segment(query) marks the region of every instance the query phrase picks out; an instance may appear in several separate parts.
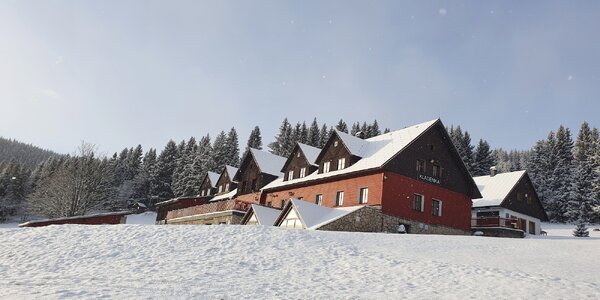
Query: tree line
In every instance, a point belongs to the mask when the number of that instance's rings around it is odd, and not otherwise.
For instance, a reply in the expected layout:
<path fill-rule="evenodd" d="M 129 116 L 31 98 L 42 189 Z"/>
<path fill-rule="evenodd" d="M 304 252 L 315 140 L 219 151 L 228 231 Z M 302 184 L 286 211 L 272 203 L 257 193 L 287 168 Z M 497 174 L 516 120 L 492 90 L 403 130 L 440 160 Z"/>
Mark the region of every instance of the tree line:
<path fill-rule="evenodd" d="M 125 149 L 109 157 L 98 157 L 94 147 L 84 144 L 72 155 L 51 155 L 33 167 L 16 160 L 0 160 L 0 220 L 15 215 L 35 214 L 51 217 L 73 216 L 100 210 L 119 210 L 141 201 L 146 204 L 174 197 L 199 195 L 200 182 L 208 171 L 220 173 L 224 165 L 239 166 L 241 153 L 236 129 L 232 128 L 228 131 L 222 131 L 213 139 L 207 134 L 198 140 L 194 137 L 178 142 L 170 140 L 160 152 L 152 148 L 146 151 L 139 145 Z M 468 132 L 459 126 L 447 128 L 450 137 L 470 173 L 474 176 L 488 175 L 491 166 L 495 166 L 499 172 L 506 172 L 527 169 L 551 220 L 558 222 L 572 222 L 582 218 L 590 222 L 599 222 L 600 170 L 600 143 L 597 130 L 584 122 L 576 141 L 572 141 L 570 130 L 562 126 L 556 132 L 550 132 L 547 139 L 538 141 L 532 149 L 523 151 L 498 148 L 492 150 L 488 142 L 481 138 L 474 146 Z M 305 121 L 293 124 L 285 117 L 272 142 L 268 144 L 271 152 L 281 156 L 288 156 L 297 142 L 320 148 L 324 146 L 334 129 L 365 139 L 382 134 L 378 122 L 353 122 L 350 126 L 342 119 L 334 127 L 318 123 L 315 117 L 309 126 Z M 263 143 L 260 129 L 257 125 L 250 133 L 244 152 L 249 148 L 262 149 Z M 386 127 L 382 133 L 390 132 Z"/>

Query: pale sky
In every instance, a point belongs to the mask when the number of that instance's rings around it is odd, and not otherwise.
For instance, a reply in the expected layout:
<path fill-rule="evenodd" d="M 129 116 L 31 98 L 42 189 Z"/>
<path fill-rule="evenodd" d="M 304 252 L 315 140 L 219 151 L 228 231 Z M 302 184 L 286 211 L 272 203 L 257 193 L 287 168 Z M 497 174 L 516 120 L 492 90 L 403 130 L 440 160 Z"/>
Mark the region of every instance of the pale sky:
<path fill-rule="evenodd" d="M 265 145 L 272 140 L 284 116 L 294 122 L 316 118 L 333 126 L 341 117 L 348 122 L 378 119 L 380 126 L 396 129 L 440 117 L 446 125 L 457 124 L 468 130 L 475 140 L 483 136 L 494 147 L 526 149 L 562 123 L 576 131 L 584 119 L 599 128 L 600 100 L 600 1 L 160 1 L 16 1 L 0 0 L 0 135 L 70 154 L 82 140 L 96 144 L 107 154 L 139 144 L 161 150 L 169 139 L 180 140 L 237 127 L 242 150 L 253 126 L 260 125 Z"/>

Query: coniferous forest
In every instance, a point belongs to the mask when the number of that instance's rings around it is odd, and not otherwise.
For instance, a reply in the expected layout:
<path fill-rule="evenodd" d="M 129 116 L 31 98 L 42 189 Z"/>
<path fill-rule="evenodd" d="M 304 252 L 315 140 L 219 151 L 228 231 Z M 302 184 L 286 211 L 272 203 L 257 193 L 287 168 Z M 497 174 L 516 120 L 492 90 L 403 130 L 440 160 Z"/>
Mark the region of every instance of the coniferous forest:
<path fill-rule="evenodd" d="M 241 148 L 236 128 L 232 128 L 213 137 L 207 134 L 198 139 L 194 137 L 178 142 L 171 140 L 167 142 L 163 149 L 145 149 L 140 145 L 124 149 L 108 157 L 99 157 L 94 146 L 82 143 L 73 155 L 61 155 L 13 140 L 0 138 L 0 221 L 8 218 L 36 216 L 51 217 L 67 217 L 99 211 L 123 210 L 141 203 L 147 206 L 169 198 L 199 195 L 200 182 L 207 171 L 221 172 L 224 165 L 238 166 L 248 148 L 263 149 L 264 145 L 260 127 L 248 128 L 250 133 L 248 140 Z M 551 221 L 556 222 L 600 222 L 600 137 L 597 129 L 584 122 L 574 137 L 569 128 L 561 127 L 549 133 L 546 139 L 538 141 L 528 150 L 506 150 L 502 148 L 492 148 L 486 140 L 472 141 L 469 132 L 458 126 L 450 126 L 447 130 L 462 159 L 473 176 L 489 175 L 490 167 L 495 166 L 500 173 L 527 169 Z M 309 124 L 305 121 L 292 124 L 286 117 L 280 125 L 278 132 L 267 145 L 272 153 L 282 156 L 288 156 L 297 142 L 320 148 L 324 145 L 334 129 L 365 139 L 389 132 L 388 128 L 381 130 L 377 121 L 348 123 L 341 119 L 334 127 L 319 123 L 315 117 Z"/>

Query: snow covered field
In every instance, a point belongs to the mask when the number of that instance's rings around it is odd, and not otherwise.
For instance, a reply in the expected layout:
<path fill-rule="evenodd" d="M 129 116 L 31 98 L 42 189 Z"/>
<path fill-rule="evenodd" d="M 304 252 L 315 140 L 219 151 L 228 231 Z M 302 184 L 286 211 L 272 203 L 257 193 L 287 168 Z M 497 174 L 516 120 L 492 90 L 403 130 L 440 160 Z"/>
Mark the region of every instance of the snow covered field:
<path fill-rule="evenodd" d="M 0 298 L 156 298 L 191 298 L 230 299 L 287 298 L 302 299 L 311 298 L 432 299 L 445 298 L 456 299 L 473 298 L 600 299 L 600 254 L 600 232 L 591 232 L 591 238 L 581 239 L 570 237 L 571 226 L 547 224 L 548 238 L 508 239 L 477 237 L 318 232 L 255 226 L 169 226 L 135 225 L 92 226 L 65 225 L 37 228 L 0 228 Z M 147 215 L 137 217 L 138 224 L 153 217 Z"/>

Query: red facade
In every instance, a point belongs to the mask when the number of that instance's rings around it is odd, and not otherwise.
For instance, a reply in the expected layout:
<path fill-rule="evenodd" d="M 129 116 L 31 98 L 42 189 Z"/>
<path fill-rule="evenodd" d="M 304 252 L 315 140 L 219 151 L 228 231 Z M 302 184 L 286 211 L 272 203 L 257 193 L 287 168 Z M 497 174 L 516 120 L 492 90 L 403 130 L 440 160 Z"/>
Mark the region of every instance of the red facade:
<path fill-rule="evenodd" d="M 102 225 L 109 224 L 107 225 L 121 224 L 125 223 L 127 212 L 123 213 L 119 213 L 95 215 L 82 216 L 65 218 L 34 221 L 29 222 L 19 225 L 21 227 L 39 227 L 53 225 L 75 224 L 84 225 Z"/>
<path fill-rule="evenodd" d="M 383 213 L 413 220 L 429 224 L 441 225 L 461 229 L 468 231 L 471 227 L 471 209 L 472 201 L 469 196 L 449 190 L 431 183 L 417 180 L 391 172 L 385 172 L 386 179 L 383 184 L 383 197 L 382 209 Z M 424 195 L 424 211 L 421 212 L 413 209 L 414 194 Z M 441 216 L 434 216 L 432 212 L 434 199 L 442 202 Z"/>

